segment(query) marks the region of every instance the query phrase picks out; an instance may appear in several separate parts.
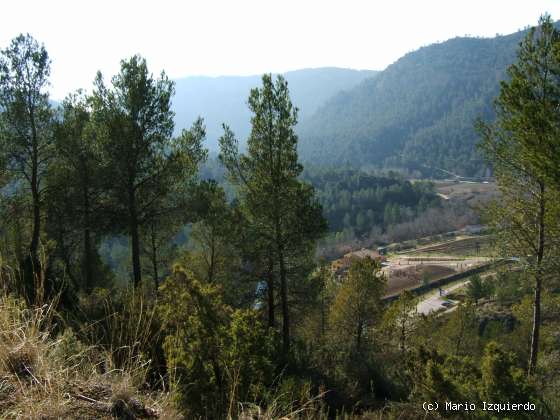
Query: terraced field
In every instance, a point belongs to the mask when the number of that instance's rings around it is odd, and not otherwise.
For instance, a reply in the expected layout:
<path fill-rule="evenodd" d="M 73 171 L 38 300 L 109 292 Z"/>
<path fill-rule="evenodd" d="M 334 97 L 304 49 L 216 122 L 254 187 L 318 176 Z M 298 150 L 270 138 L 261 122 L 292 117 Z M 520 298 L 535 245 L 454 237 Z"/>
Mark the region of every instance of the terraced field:
<path fill-rule="evenodd" d="M 481 182 L 465 182 L 443 181 L 434 181 L 434 184 L 436 192 L 445 199 L 456 200 L 462 200 L 473 204 L 476 202 L 489 200 L 497 195 L 497 188 L 495 183 Z"/>
<path fill-rule="evenodd" d="M 449 241 L 433 243 L 410 250 L 398 252 L 388 256 L 384 269 L 388 280 L 387 287 L 387 295 L 393 295 L 405 289 L 410 289 L 435 282 L 458 273 L 466 272 L 488 263 L 491 259 L 490 254 L 492 237 L 488 235 L 481 236 L 465 235 Z"/>
<path fill-rule="evenodd" d="M 492 235 L 485 235 L 483 236 L 469 236 L 459 237 L 455 240 L 424 246 L 411 250 L 400 252 L 399 255 L 407 255 L 411 257 L 419 255 L 433 255 L 453 257 L 484 256 L 489 254 L 491 247 Z"/>

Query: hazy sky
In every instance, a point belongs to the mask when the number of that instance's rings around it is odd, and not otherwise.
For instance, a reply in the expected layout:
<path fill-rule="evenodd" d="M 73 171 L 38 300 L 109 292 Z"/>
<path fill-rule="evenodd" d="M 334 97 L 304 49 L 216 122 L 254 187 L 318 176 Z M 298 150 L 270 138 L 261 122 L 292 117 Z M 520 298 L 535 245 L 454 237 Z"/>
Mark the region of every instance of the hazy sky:
<path fill-rule="evenodd" d="M 467 34 L 475 36 L 493 36 L 497 33 L 506 34 L 536 23 L 540 15 L 547 10 L 554 19 L 560 19 L 560 0 L 397 0 L 379 1 L 339 0 L 289 0 L 275 1 L 261 0 L 137 1 L 105 0 L 41 1 L 2 1 L 0 20 L 0 47 L 5 48 L 11 39 L 20 33 L 29 33 L 45 44 L 52 60 L 52 96 L 59 99 L 78 87 L 89 88 L 97 70 L 101 70 L 107 77 L 118 71 L 120 59 L 139 53 L 146 57 L 151 70 L 158 73 L 162 68 L 173 78 L 191 75 L 242 75 L 286 71 L 300 68 L 330 66 L 364 69 L 382 69 L 407 52 L 428 44 Z"/>

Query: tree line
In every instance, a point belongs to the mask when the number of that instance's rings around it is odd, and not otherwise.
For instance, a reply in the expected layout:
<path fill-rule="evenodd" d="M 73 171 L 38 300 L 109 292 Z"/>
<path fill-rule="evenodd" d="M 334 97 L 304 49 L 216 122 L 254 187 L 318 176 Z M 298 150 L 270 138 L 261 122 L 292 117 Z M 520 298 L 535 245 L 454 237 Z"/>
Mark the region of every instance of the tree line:
<path fill-rule="evenodd" d="M 199 167 L 205 159 L 203 120 L 174 137 L 171 107 L 173 84 L 164 74 L 154 78 L 139 55 L 122 61 L 120 72 L 108 83 L 98 74 L 91 94 L 80 92 L 67 96 L 60 109 L 52 108 L 47 91 L 49 60 L 45 49 L 29 36 L 19 36 L 0 55 L 0 124 L 2 232 L 0 286 L 36 307 L 57 296 L 61 322 L 50 334 L 71 331 L 71 350 L 84 343 L 107 349 L 112 362 L 97 369 L 127 369 L 136 360 L 148 366 L 144 386 L 170 393 L 174 405 L 185 418 L 239 418 L 249 403 L 268 416 L 309 414 L 308 418 L 325 419 L 339 414 L 361 418 L 424 418 L 423 401 L 532 402 L 535 410 L 514 413 L 517 418 L 557 418 L 560 408 L 557 389 L 560 370 L 557 334 L 560 317 L 557 274 L 560 176 L 559 171 L 560 35 L 546 15 L 520 44 L 517 63 L 510 67 L 497 99 L 495 122 L 478 122 L 482 152 L 494 169 L 501 194 L 485 215 L 496 234 L 496 252 L 517 262 L 501 272 L 474 279 L 462 293 L 459 289 L 452 298 L 462 303 L 450 313 L 418 315 L 416 298 L 406 291 L 391 305 L 383 299 L 388 281 L 378 260 L 354 258 L 345 276 L 337 277 L 327 262 L 316 259 L 317 243 L 328 231 L 321 203 L 328 203 L 330 194 L 372 207 L 376 220 L 393 218 L 394 210 L 385 210 L 383 196 L 393 196 L 405 206 L 431 205 L 431 186 L 349 173 L 336 180 L 336 172 L 306 175 L 298 158 L 297 109 L 291 102 L 286 80 L 264 74 L 261 86 L 250 91 L 251 130 L 246 149 L 241 152 L 236 134 L 224 124 L 219 158 L 231 189 L 200 176 Z M 104 237 L 127 237 L 132 269 L 128 287 L 122 287 L 99 256 L 99 243 Z M 174 254 L 176 234 L 189 223 L 189 248 Z M 328 193 L 323 200 L 308 181 L 313 177 Z M 471 412 L 473 418 L 488 418 L 484 412 Z M 431 224 L 441 214 L 435 213 L 425 221 Z"/>
<path fill-rule="evenodd" d="M 112 233 L 124 233 L 130 237 L 134 285 L 138 286 L 142 282 L 141 242 L 151 243 L 153 254 L 159 253 L 157 236 L 165 231 L 159 228 L 175 220 L 185 219 L 189 186 L 194 181 L 198 164 L 205 158 L 206 152 L 203 148 L 204 130 L 202 120 L 196 121 L 190 130 L 184 130 L 179 137 L 173 138 L 173 114 L 170 108 L 174 85 L 164 73 L 155 79 L 149 72 L 145 60 L 138 56 L 122 61 L 120 73 L 112 78 L 110 87 L 106 85 L 100 72 L 96 76 L 92 94 L 88 95 L 81 91 L 68 95 L 59 108 L 52 108 L 47 91 L 50 62 L 45 48 L 28 35 L 20 35 L 2 52 L 1 71 L 1 130 L 3 166 L 3 179 L 7 193 L 2 196 L 4 209 L 13 223 L 6 223 L 3 229 L 18 244 L 12 250 L 24 277 L 25 292 L 32 303 L 38 296 L 54 291 L 56 274 L 41 278 L 47 263 L 40 258 L 50 239 L 56 241 L 51 256 L 64 265 L 65 271 L 78 289 L 92 290 L 101 265 L 96 250 L 102 236 Z M 154 266 L 154 282 L 158 281 L 158 269 Z M 26 218 L 27 208 L 31 208 L 31 216 Z"/>
<path fill-rule="evenodd" d="M 150 73 L 145 59 L 137 55 L 121 62 L 120 72 L 107 84 L 100 72 L 95 78 L 91 95 L 80 91 L 68 95 L 59 108 L 53 108 L 47 92 L 50 63 L 46 49 L 29 35 L 19 35 L 2 53 L 0 95 L 1 104 L 2 178 L 6 193 L 1 195 L 5 214 L 9 216 L 1 228 L 14 240 L 4 252 L 11 253 L 19 277 L 14 286 L 32 303 L 41 302 L 58 290 L 90 291 L 97 285 L 103 285 L 105 269 L 98 253 L 99 240 L 110 235 L 124 234 L 129 238 L 133 288 L 141 287 L 146 271 L 143 262 L 149 263 L 153 288 L 157 290 L 161 277 L 160 254 L 180 228 L 188 222 L 199 222 L 193 234 L 198 248 L 210 253 L 206 281 L 215 282 L 220 241 L 240 243 L 238 257 L 254 276 L 266 279 L 269 326 L 276 325 L 276 298 L 280 301 L 284 349 L 288 352 L 290 340 L 288 284 L 295 266 L 313 254 L 314 242 L 325 232 L 326 224 L 312 187 L 298 179 L 302 169 L 297 156 L 297 138 L 293 130 L 297 122 L 297 109 L 292 105 L 285 79 L 279 76 L 275 82 L 269 74 L 262 77 L 263 88 L 250 90 L 249 107 L 253 115 L 247 154 L 239 153 L 234 133 L 225 125 L 220 157 L 232 183 L 237 187 L 238 200 L 231 204 L 215 181 L 199 181 L 198 167 L 206 159 L 204 122 L 201 118 L 175 138 L 171 103 L 175 86 L 163 72 L 156 78 Z M 233 219 L 244 229 L 239 233 L 224 224 Z M 65 277 L 70 278 L 70 287 L 62 284 Z"/>
<path fill-rule="evenodd" d="M 358 237 L 368 233 L 375 227 L 384 232 L 389 226 L 412 220 L 428 209 L 440 206 L 440 201 L 431 184 L 421 181 L 412 183 L 399 177 L 394 172 L 387 175 L 373 175 L 362 171 L 351 169 L 341 170 L 316 167 L 307 167 L 302 177 L 315 187 L 331 232 L 337 232 L 350 228 Z"/>

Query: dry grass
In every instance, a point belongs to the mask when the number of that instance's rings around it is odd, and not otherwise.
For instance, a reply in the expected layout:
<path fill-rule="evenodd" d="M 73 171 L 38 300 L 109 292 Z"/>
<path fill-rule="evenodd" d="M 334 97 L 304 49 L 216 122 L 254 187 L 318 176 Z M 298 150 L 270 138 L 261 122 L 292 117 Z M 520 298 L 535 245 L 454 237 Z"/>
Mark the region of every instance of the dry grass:
<path fill-rule="evenodd" d="M 33 309 L 26 308 L 19 300 L 0 295 L 0 419 L 35 419 L 39 420 L 72 419 L 140 419 L 144 418 L 179 419 L 184 418 L 172 408 L 171 399 L 168 394 L 140 392 L 136 386 L 146 365 L 133 366 L 132 360 L 126 369 L 116 369 L 105 371 L 99 367 L 110 365 L 111 356 L 94 346 L 87 346 L 80 342 L 69 328 L 57 337 L 52 337 L 55 316 L 53 304 Z M 312 397 L 310 389 L 303 387 L 300 395 L 278 393 L 265 408 L 252 404 L 239 404 L 235 414 L 229 416 L 228 420 L 326 420 L 331 417 L 323 403 L 323 393 Z M 337 420 L 376 420 L 418 418 L 404 415 L 402 410 L 382 410 L 374 412 L 336 416 Z"/>
<path fill-rule="evenodd" d="M 422 265 L 417 264 L 409 267 L 405 267 L 391 270 L 390 273 L 386 293 L 387 296 L 392 295 L 406 289 L 414 288 L 421 285 L 424 279 L 429 282 L 431 282 L 456 273 L 456 270 L 442 265 L 432 265 L 428 264 Z"/>
<path fill-rule="evenodd" d="M 468 202 L 484 202 L 496 196 L 498 192 L 497 187 L 495 183 L 465 182 L 460 183 L 450 182 L 435 182 L 435 186 L 436 192 L 442 194 L 450 199 L 461 200 Z"/>
<path fill-rule="evenodd" d="M 323 398 L 326 392 L 322 392 L 318 395 L 312 397 L 310 388 L 304 386 L 300 391 L 300 395 L 295 395 L 291 392 L 284 392 L 278 391 L 266 408 L 261 407 L 256 404 L 248 404 L 240 403 L 239 415 L 236 417 L 241 420 L 328 420 L 328 413 L 323 402 Z M 230 420 L 233 420 L 234 417 L 228 416 Z"/>
<path fill-rule="evenodd" d="M 436 255 L 452 257 L 481 256 L 488 256 L 491 251 L 492 236 L 488 235 L 481 236 L 471 236 L 459 238 L 455 240 L 437 244 L 420 247 L 412 251 L 405 253 L 412 256 L 417 255 Z"/>
<path fill-rule="evenodd" d="M 100 419 L 125 418 L 129 419 L 154 417 L 167 418 L 179 418 L 172 413 L 165 415 L 168 406 L 166 396 L 140 394 L 135 386 L 135 377 L 145 366 L 127 366 L 128 370 L 111 370 L 102 372 L 101 366 L 107 366 L 110 355 L 93 346 L 84 346 L 69 329 L 57 337 L 52 337 L 55 303 L 32 309 L 26 308 L 18 299 L 0 295 L 0 419 Z"/>
<path fill-rule="evenodd" d="M 139 391 L 139 387 L 144 385 L 148 363 L 139 349 L 148 348 L 149 341 L 162 332 L 154 322 L 154 307 L 145 304 L 141 295 L 133 296 L 117 309 L 110 298 L 102 299 L 102 312 L 106 315 L 90 333 L 103 337 L 104 345 L 87 346 L 68 328 L 55 336 L 59 321 L 55 311 L 57 301 L 31 309 L 21 300 L 5 295 L 6 276 L 12 275 L 9 270 L 0 271 L 0 419 L 31 419 L 35 420 L 76 419 L 129 419 L 154 418 L 174 420 L 185 418 L 173 408 L 170 395 L 156 392 Z M 265 408 L 231 400 L 229 420 L 326 420 L 331 417 L 323 404 L 323 394 L 312 396 L 309 388 L 303 387 L 301 395 L 279 392 Z M 416 418 L 402 415 L 402 410 L 391 412 L 381 411 L 359 414 L 345 414 L 337 416 L 338 420 L 370 419 L 374 420 Z"/>

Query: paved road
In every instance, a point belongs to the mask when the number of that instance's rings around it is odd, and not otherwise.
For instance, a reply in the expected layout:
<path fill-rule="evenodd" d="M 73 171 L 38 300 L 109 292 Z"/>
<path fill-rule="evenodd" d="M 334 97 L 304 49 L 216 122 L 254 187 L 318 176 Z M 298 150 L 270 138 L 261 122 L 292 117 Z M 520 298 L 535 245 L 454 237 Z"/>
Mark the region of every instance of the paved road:
<path fill-rule="evenodd" d="M 466 280 L 447 287 L 442 287 L 443 292 L 443 296 L 439 297 L 439 290 L 437 289 L 431 293 L 424 299 L 417 304 L 417 312 L 428 315 L 431 312 L 439 310 L 449 308 L 443 305 L 443 303 L 448 300 L 444 297 L 451 292 L 462 287 L 467 284 L 471 280 Z"/>

